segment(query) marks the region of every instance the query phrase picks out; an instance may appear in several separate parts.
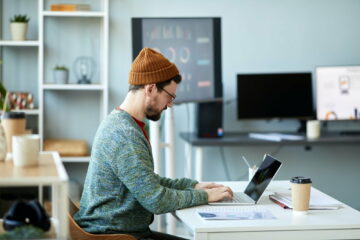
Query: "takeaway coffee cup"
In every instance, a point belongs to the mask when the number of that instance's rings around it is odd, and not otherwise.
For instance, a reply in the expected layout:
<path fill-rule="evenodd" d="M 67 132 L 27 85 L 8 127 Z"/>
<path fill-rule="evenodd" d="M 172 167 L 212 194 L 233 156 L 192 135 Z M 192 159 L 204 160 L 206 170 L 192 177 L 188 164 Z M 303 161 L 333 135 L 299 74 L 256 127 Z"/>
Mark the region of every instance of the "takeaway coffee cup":
<path fill-rule="evenodd" d="M 4 129 L 6 140 L 7 152 L 12 152 L 12 136 L 14 136 L 21 135 L 25 133 L 25 126 L 26 124 L 25 113 L 21 112 L 4 112 L 2 116 L 1 123 Z"/>
<path fill-rule="evenodd" d="M 40 139 L 39 135 L 31 134 L 27 135 L 13 136 L 12 140 L 13 148 L 13 158 L 14 166 L 22 167 L 33 166 L 34 166 L 38 165 L 39 154 L 40 150 Z"/>
<path fill-rule="evenodd" d="M 291 178 L 290 182 L 291 182 L 292 195 L 292 199 L 293 213 L 296 214 L 306 214 L 309 208 L 310 197 L 311 185 L 312 182 L 310 178 L 302 177 L 303 176 L 299 176 Z"/>
<path fill-rule="evenodd" d="M 311 139 L 315 139 L 320 137 L 320 121 L 314 120 L 310 120 L 312 121 L 307 121 L 307 128 L 306 135 L 307 133 L 307 138 Z"/>

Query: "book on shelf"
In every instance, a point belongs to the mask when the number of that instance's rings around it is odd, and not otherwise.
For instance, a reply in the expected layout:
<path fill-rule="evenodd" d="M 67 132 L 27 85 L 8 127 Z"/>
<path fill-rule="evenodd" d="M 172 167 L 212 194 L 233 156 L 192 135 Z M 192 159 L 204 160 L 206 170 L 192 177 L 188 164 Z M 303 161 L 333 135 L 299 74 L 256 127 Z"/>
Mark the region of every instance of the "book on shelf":
<path fill-rule="evenodd" d="M 89 4 L 52 4 L 50 10 L 53 11 L 90 11 L 90 9 L 91 9 Z"/>
<path fill-rule="evenodd" d="M 335 210 L 340 208 L 342 204 L 338 201 L 320 192 L 316 191 L 312 191 L 310 197 L 309 210 Z M 275 203 L 281 207 L 285 209 L 289 209 L 288 208 L 292 209 L 292 205 L 291 192 L 290 190 L 286 192 L 276 192 L 273 194 L 269 195 L 269 198 Z"/>

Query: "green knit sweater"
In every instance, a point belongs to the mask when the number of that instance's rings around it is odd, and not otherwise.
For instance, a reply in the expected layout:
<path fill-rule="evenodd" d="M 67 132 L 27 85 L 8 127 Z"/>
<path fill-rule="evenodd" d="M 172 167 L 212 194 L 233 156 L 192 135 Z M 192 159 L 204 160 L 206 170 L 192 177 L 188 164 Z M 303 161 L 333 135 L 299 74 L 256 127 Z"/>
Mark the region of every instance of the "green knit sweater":
<path fill-rule="evenodd" d="M 179 209 L 208 203 L 207 194 L 204 190 L 195 190 L 194 186 L 198 183 L 190 179 L 184 178 L 174 180 L 162 177 L 154 173 L 154 169 L 151 148 L 141 129 L 135 121 L 127 112 L 119 110 L 113 110 L 100 125 L 95 137 L 92 148 L 91 158 L 81 199 L 79 212 L 75 214 L 74 219 L 85 231 L 92 233 L 127 233 L 146 232 L 153 219 L 153 214 L 160 214 L 170 212 Z"/>

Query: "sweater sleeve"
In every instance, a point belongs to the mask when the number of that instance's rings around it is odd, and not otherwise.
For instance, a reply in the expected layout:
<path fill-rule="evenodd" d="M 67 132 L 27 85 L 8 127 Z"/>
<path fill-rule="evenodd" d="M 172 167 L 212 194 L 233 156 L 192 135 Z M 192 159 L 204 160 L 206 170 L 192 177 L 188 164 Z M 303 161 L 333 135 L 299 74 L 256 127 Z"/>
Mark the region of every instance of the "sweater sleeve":
<path fill-rule="evenodd" d="M 153 171 L 153 163 L 151 153 L 148 149 L 141 133 L 136 131 L 122 135 L 126 137 L 118 152 L 117 157 L 111 161 L 112 168 L 119 178 L 129 190 L 133 196 L 142 206 L 152 213 L 159 214 L 170 212 L 175 210 L 208 203 L 207 193 L 203 190 L 188 189 L 182 190 L 170 188 L 161 184 L 161 182 L 169 183 L 169 181 L 163 180 Z M 175 181 L 169 185 L 180 186 L 188 186 L 188 182 Z"/>
<path fill-rule="evenodd" d="M 166 187 L 180 190 L 189 189 L 193 189 L 198 182 L 198 181 L 186 178 L 174 179 L 167 178 L 165 177 L 161 177 L 159 176 L 161 185 Z"/>

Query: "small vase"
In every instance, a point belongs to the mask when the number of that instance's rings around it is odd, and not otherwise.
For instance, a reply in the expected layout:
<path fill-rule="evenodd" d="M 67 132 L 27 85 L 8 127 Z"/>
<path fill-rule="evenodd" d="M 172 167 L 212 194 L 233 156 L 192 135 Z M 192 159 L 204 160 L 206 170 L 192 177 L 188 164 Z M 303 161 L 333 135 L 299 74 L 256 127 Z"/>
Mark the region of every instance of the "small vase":
<path fill-rule="evenodd" d="M 12 22 L 11 24 L 10 22 L 10 27 L 12 38 L 12 40 L 19 41 L 25 41 L 26 39 L 28 23 Z"/>

